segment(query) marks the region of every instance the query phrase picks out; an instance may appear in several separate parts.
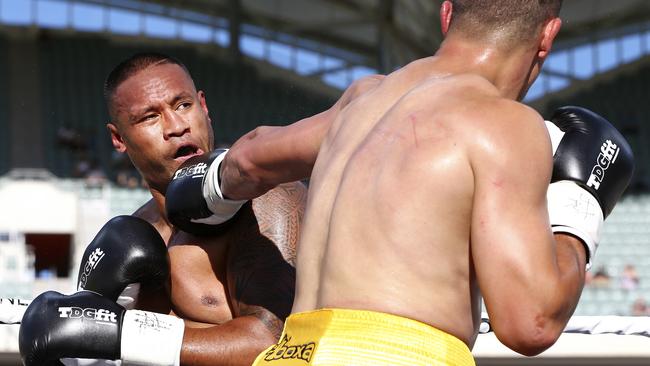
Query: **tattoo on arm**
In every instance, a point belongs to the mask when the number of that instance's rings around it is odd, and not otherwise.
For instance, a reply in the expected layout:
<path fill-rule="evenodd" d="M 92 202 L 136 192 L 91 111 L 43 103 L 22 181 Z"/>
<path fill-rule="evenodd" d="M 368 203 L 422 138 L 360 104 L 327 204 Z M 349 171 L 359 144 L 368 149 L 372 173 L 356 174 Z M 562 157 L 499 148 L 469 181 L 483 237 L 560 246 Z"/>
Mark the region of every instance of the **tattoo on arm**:
<path fill-rule="evenodd" d="M 300 232 L 300 228 L 305 209 L 307 198 L 307 188 L 301 183 L 296 182 L 281 185 L 270 191 L 266 194 L 253 201 L 253 207 L 257 222 L 259 232 L 273 242 L 283 256 L 291 265 L 295 266 L 296 250 Z"/>
<path fill-rule="evenodd" d="M 280 186 L 252 202 L 252 211 L 249 206 L 246 211 L 240 218 L 239 229 L 233 236 L 228 259 L 228 284 L 236 316 L 252 315 L 259 319 L 273 335 L 279 338 L 282 330 L 284 320 L 290 313 L 295 290 L 295 267 L 296 247 L 306 199 L 306 187 L 299 182 Z"/>
<path fill-rule="evenodd" d="M 264 326 L 270 331 L 275 339 L 279 339 L 282 333 L 284 321 L 283 319 L 280 319 L 271 312 L 264 308 L 259 306 L 250 306 L 243 304 L 245 305 L 240 306 L 240 316 L 253 316 L 261 321 Z"/>

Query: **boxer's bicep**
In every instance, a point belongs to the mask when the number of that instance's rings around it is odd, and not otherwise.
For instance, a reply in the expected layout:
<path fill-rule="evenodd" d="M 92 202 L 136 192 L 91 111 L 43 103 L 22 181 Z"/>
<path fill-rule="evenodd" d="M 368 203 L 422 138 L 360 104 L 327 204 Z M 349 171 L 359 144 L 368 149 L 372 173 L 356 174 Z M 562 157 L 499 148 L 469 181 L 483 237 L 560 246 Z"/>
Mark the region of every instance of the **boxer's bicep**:
<path fill-rule="evenodd" d="M 231 148 L 221 168 L 221 174 L 222 190 L 232 196 L 245 198 L 256 197 L 279 184 L 308 178 L 315 163 L 321 144 L 338 113 L 337 109 L 332 108 L 314 116 L 306 118 L 287 126 L 260 126 L 240 138 Z"/>

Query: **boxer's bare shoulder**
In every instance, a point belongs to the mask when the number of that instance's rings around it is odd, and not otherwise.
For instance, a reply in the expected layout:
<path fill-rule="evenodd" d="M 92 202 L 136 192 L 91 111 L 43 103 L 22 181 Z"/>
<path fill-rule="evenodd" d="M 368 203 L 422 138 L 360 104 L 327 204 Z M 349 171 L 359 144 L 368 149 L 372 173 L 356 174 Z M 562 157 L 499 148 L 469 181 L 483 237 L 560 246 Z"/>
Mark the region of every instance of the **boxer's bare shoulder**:
<path fill-rule="evenodd" d="M 383 75 L 374 74 L 366 76 L 355 81 L 351 84 L 341 98 L 341 103 L 344 105 L 348 104 L 350 101 L 366 92 L 375 88 L 387 77 Z"/>
<path fill-rule="evenodd" d="M 157 221 L 160 217 L 160 212 L 157 207 L 153 198 L 151 198 L 144 204 L 135 211 L 132 215 L 143 219 L 151 223 Z"/>
<path fill-rule="evenodd" d="M 383 75 L 369 75 L 353 82 L 346 90 L 333 108 L 338 111 L 342 110 L 365 95 L 379 88 L 383 81 L 387 79 L 387 76 Z"/>
<path fill-rule="evenodd" d="M 162 236 L 166 243 L 168 243 L 172 234 L 172 230 L 169 225 L 164 219 L 161 214 L 160 209 L 153 198 L 152 198 L 135 211 L 132 215 L 133 216 L 144 219 L 145 220 L 155 227 L 158 232 Z"/>
<path fill-rule="evenodd" d="M 547 134 L 542 117 L 534 109 L 517 102 L 501 98 L 489 97 L 475 98 L 467 101 L 468 109 L 458 116 L 477 137 L 486 139 L 496 146 L 506 147 L 513 143 L 524 142 L 529 144 L 535 142 L 541 143 L 547 140 Z M 480 142 L 480 139 L 474 139 L 473 142 Z M 480 147 L 486 145 L 477 144 Z"/>

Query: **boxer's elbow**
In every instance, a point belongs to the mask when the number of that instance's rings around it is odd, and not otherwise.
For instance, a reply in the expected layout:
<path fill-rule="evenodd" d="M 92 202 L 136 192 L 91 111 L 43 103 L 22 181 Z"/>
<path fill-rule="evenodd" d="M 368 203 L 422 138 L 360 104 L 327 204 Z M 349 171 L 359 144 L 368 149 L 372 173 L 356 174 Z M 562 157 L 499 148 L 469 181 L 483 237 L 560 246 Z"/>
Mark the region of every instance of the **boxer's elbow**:
<path fill-rule="evenodd" d="M 509 319 L 507 323 L 502 325 L 492 324 L 498 339 L 506 346 L 517 353 L 527 356 L 534 356 L 543 352 L 552 346 L 557 340 L 561 334 L 563 327 L 552 318 L 544 315 L 537 315 L 529 317 L 521 317 L 521 319 Z"/>

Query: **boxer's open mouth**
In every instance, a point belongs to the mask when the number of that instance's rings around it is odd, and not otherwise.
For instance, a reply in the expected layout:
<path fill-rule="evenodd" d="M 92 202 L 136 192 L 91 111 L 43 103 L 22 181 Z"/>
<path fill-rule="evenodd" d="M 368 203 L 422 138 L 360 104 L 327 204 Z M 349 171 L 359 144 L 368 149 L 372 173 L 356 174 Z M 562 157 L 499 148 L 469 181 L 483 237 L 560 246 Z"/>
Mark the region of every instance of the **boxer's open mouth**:
<path fill-rule="evenodd" d="M 201 154 L 202 152 L 196 145 L 188 144 L 187 145 L 183 145 L 179 147 L 174 156 L 174 159 L 186 157 L 190 157 L 192 156 Z"/>

